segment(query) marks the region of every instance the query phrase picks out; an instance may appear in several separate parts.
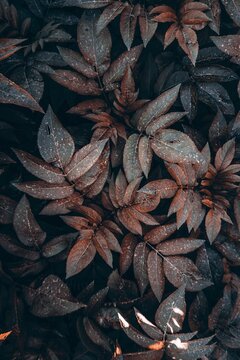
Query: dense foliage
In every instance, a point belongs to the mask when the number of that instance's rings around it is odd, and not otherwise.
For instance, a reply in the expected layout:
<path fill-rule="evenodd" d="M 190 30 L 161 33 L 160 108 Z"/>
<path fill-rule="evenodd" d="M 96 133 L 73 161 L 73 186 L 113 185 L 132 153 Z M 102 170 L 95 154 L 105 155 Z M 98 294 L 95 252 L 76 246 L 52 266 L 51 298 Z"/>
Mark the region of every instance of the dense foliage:
<path fill-rule="evenodd" d="M 193 360 L 240 360 L 240 130 L 240 0 L 127 0 L 0 0 L 0 235 L 0 360 L 158 360 L 162 359 Z"/>

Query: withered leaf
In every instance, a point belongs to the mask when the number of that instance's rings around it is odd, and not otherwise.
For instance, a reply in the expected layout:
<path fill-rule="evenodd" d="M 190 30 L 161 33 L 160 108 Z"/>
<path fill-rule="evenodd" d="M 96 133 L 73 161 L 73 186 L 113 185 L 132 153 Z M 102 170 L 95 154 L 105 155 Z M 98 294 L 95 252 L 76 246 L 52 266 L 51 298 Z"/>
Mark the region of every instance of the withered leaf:
<path fill-rule="evenodd" d="M 63 169 L 69 162 L 74 152 L 75 146 L 72 138 L 70 134 L 66 131 L 53 112 L 49 105 L 47 112 L 43 118 L 38 132 L 38 145 L 39 151 L 44 160 L 49 163 L 53 163 L 57 166 Z"/>
<path fill-rule="evenodd" d="M 36 101 L 29 93 L 0 73 L 0 103 L 8 104 L 12 104 L 24 107 L 34 111 L 36 111 L 44 113 L 43 109 L 42 109 Z"/>
<path fill-rule="evenodd" d="M 201 154 L 198 150 L 196 146 L 189 136 L 183 133 L 176 130 L 164 129 L 155 136 L 151 141 L 151 145 L 153 150 L 156 154 L 158 156 L 164 160 L 170 162 L 185 163 L 189 163 L 196 164 L 202 162 L 204 160 Z"/>
<path fill-rule="evenodd" d="M 66 198 L 71 195 L 72 195 L 74 191 L 73 187 L 69 184 L 65 182 L 60 184 L 52 184 L 42 181 L 28 181 L 30 182 L 25 182 L 20 184 L 14 183 L 13 185 L 19 190 L 26 193 L 31 196 L 40 199 L 53 200 Z"/>
<path fill-rule="evenodd" d="M 160 305 L 157 310 L 155 314 L 155 321 L 157 326 L 165 333 L 175 333 L 179 332 L 182 328 L 186 312 L 185 290 L 185 286 L 183 285 L 165 299 Z"/>
<path fill-rule="evenodd" d="M 34 216 L 31 210 L 29 202 L 25 195 L 24 195 L 18 204 L 16 208 L 14 213 L 13 224 L 14 228 L 19 239 L 24 245 L 37 248 L 44 242 L 46 237 L 46 233 L 41 229 Z"/>
<path fill-rule="evenodd" d="M 95 256 L 96 252 L 95 246 L 93 244 L 91 239 L 87 238 L 85 239 L 79 239 L 73 247 L 68 255 L 66 269 L 66 277 L 68 278 L 80 272 L 85 268 L 91 263 Z"/>
<path fill-rule="evenodd" d="M 85 306 L 73 298 L 67 285 L 58 277 L 54 275 L 49 275 L 38 289 L 34 290 L 34 297 L 33 301 L 31 305 L 31 312 L 36 316 L 42 317 L 57 316 L 62 316 L 73 312 L 80 309 Z"/>

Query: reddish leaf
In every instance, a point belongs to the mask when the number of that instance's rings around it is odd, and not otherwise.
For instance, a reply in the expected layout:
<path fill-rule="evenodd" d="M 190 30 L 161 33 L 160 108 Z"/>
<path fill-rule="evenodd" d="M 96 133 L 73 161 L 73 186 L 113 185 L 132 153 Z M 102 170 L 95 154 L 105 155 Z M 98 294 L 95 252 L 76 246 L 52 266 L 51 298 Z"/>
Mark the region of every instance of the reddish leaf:
<path fill-rule="evenodd" d="M 107 264 L 111 267 L 112 267 L 112 262 L 113 260 L 111 251 L 109 249 L 108 244 L 104 235 L 99 231 L 97 231 L 93 236 L 93 242 L 96 249 L 99 254 Z"/>
<path fill-rule="evenodd" d="M 177 238 L 179 239 L 174 239 L 165 241 L 158 244 L 156 248 L 161 254 L 166 255 L 179 255 L 186 254 L 195 250 L 204 244 L 204 240 L 200 240 L 191 238 Z"/>
<path fill-rule="evenodd" d="M 143 42 L 145 48 L 147 45 L 154 35 L 157 29 L 158 24 L 150 19 L 149 15 L 145 9 L 139 18 L 139 23 L 141 35 Z"/>
<path fill-rule="evenodd" d="M 67 259 L 66 272 L 66 278 L 68 278 L 79 273 L 80 272 L 90 264 L 94 258 L 96 253 L 96 250 L 93 244 L 91 239 L 79 239 L 76 243 L 72 248 L 69 254 Z"/>
<path fill-rule="evenodd" d="M 130 182 L 137 178 L 141 177 L 142 173 L 142 172 L 138 156 L 138 149 L 140 137 L 138 134 L 132 134 L 127 140 L 124 148 L 123 159 L 123 165 L 124 169 L 128 182 Z"/>
<path fill-rule="evenodd" d="M 211 209 L 210 209 L 206 215 L 205 224 L 207 235 L 210 242 L 212 244 L 214 240 L 215 240 L 221 229 L 221 218 L 220 214 L 217 210 Z"/>
<path fill-rule="evenodd" d="M 50 184 L 43 181 L 28 181 L 30 182 L 26 182 L 19 184 L 14 183 L 13 185 L 19 190 L 28 194 L 33 197 L 40 199 L 52 200 L 65 198 L 73 194 L 74 190 L 72 186 L 67 183 L 57 184 Z"/>
<path fill-rule="evenodd" d="M 138 5 L 134 6 L 128 5 L 123 9 L 120 20 L 120 30 L 123 41 L 126 46 L 128 50 L 130 50 L 134 37 L 137 22 L 138 10 Z"/>
<path fill-rule="evenodd" d="M 146 241 L 153 245 L 155 245 L 168 238 L 177 230 L 177 226 L 176 223 L 169 223 L 171 224 L 161 225 L 156 227 L 145 234 L 144 239 Z"/>
<path fill-rule="evenodd" d="M 112 21 L 120 14 L 121 14 L 124 9 L 126 5 L 125 3 L 118 2 L 114 2 L 104 9 L 97 22 L 96 29 L 98 35 L 111 21 Z"/>

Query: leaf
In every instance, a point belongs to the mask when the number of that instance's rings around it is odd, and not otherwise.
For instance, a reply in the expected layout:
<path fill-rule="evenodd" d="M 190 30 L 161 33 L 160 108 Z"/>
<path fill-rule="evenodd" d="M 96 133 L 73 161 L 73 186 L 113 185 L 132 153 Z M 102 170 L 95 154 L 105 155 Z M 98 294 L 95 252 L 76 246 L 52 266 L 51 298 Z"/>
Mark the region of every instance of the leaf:
<path fill-rule="evenodd" d="M 221 17 L 220 19 L 221 13 L 221 9 L 219 0 L 201 0 L 208 5 L 209 9 L 207 12 L 207 14 L 211 19 L 212 20 L 208 25 L 213 31 L 219 35 L 220 31 L 220 25 Z"/>
<path fill-rule="evenodd" d="M 170 283 L 172 283 L 175 287 L 179 287 L 185 285 L 187 291 L 199 291 L 211 285 L 211 281 L 204 278 L 198 269 L 192 261 L 192 260 L 182 256 L 170 256 L 164 259 L 164 271 L 166 276 Z"/>
<path fill-rule="evenodd" d="M 158 26 L 157 22 L 151 20 L 148 13 L 144 10 L 142 14 L 139 17 L 139 23 L 141 35 L 143 42 L 145 48 L 154 35 L 156 31 Z"/>
<path fill-rule="evenodd" d="M 155 314 L 155 322 L 158 327 L 165 333 L 175 333 L 179 332 L 182 328 L 186 312 L 185 290 L 185 286 L 181 286 L 163 301 L 158 308 Z"/>
<path fill-rule="evenodd" d="M 119 355 L 115 357 L 114 358 L 114 359 L 119 360 L 161 360 L 163 356 L 164 352 L 163 350 L 151 350 L 147 351 L 130 353 L 126 353 L 123 355 Z"/>
<path fill-rule="evenodd" d="M 19 257 L 23 259 L 29 260 L 34 262 L 40 258 L 40 254 L 38 250 L 30 250 L 23 247 L 17 243 L 17 241 L 9 236 L 4 234 L 0 234 L 0 246 L 7 252 L 12 255 L 16 257 Z"/>
<path fill-rule="evenodd" d="M 0 223 L 3 224 L 11 224 L 13 220 L 13 217 L 16 206 L 17 205 L 16 201 L 15 201 L 8 197 L 3 195 L 0 195 Z"/>
<path fill-rule="evenodd" d="M 178 239 L 173 239 L 165 241 L 162 242 L 157 245 L 156 249 L 162 254 L 166 256 L 169 255 L 180 255 L 189 253 L 197 249 L 204 244 L 204 240 L 195 239 L 191 238 L 176 238 Z"/>
<path fill-rule="evenodd" d="M 213 42 L 218 48 L 220 50 L 226 54 L 232 57 L 231 60 L 233 62 L 239 64 L 240 62 L 239 49 L 240 39 L 240 35 L 227 35 L 225 36 L 212 36 L 211 39 Z"/>
<path fill-rule="evenodd" d="M 108 5 L 113 1 L 111 0 L 64 0 L 61 2 L 63 2 L 62 6 L 64 7 L 69 6 L 69 7 L 73 7 L 73 6 L 82 8 L 87 9 L 94 9 L 103 7 Z"/>
<path fill-rule="evenodd" d="M 96 163 L 102 154 L 108 139 L 104 139 L 104 140 L 97 141 L 89 144 L 85 146 L 76 152 L 72 158 L 72 159 L 69 164 L 66 168 L 65 171 L 67 176 L 70 181 L 73 181 L 77 179 L 87 173 Z"/>
<path fill-rule="evenodd" d="M 148 276 L 151 288 L 158 301 L 161 302 L 162 297 L 164 292 L 165 284 L 165 278 L 163 268 L 163 262 L 161 258 L 157 253 L 156 251 L 151 251 L 148 256 L 147 262 L 147 266 Z"/>
<path fill-rule="evenodd" d="M 137 134 L 132 134 L 127 140 L 124 148 L 123 157 L 123 165 L 124 169 L 128 182 L 130 182 L 137 178 L 141 177 L 142 173 L 142 172 L 138 156 L 138 147 L 140 139 L 140 136 Z"/>
<path fill-rule="evenodd" d="M 45 318 L 51 316 L 62 316 L 73 312 L 81 309 L 84 305 L 75 300 L 72 296 L 66 284 L 58 277 L 54 275 L 50 275 L 45 278 L 42 284 L 38 289 L 34 290 L 34 298 L 33 302 L 31 306 L 31 312 L 36 316 Z"/>
<path fill-rule="evenodd" d="M 120 274 L 121 275 L 125 274 L 127 272 L 131 265 L 133 260 L 134 252 L 135 248 L 138 243 L 137 239 L 136 238 L 133 234 L 129 233 L 123 239 L 121 246 L 121 252 L 119 260 L 119 264 Z"/>
<path fill-rule="evenodd" d="M 12 104 L 24 107 L 29 109 L 33 111 L 37 111 L 43 113 L 44 113 L 43 109 L 42 109 L 33 97 L 25 90 L 7 78 L 2 74 L 0 72 L 0 103 L 8 104 Z"/>
<path fill-rule="evenodd" d="M 159 342 L 149 338 L 143 335 L 136 329 L 127 322 L 119 312 L 118 314 L 119 320 L 121 327 L 127 336 L 133 341 L 142 347 L 150 349 L 158 350 L 163 348 L 163 341 L 159 341 Z"/>
<path fill-rule="evenodd" d="M 100 14 L 98 10 L 89 10 L 83 12 L 78 25 L 77 34 L 77 40 L 79 48 L 85 59 L 88 63 L 95 67 L 96 72 L 101 76 L 106 72 L 109 67 L 110 63 L 110 53 L 112 44 L 110 32 L 107 28 L 103 29 L 100 34 L 97 34 L 97 23 Z"/>
<path fill-rule="evenodd" d="M 31 247 L 39 248 L 40 245 L 42 245 L 46 237 L 46 233 L 41 229 L 34 216 L 31 210 L 29 202 L 25 195 L 24 195 L 18 204 L 15 210 L 14 214 L 13 223 L 14 229 L 20 241 L 25 245 Z"/>
<path fill-rule="evenodd" d="M 134 309 L 136 318 L 140 326 L 147 335 L 155 340 L 162 340 L 163 338 L 163 334 L 161 330 L 151 322 L 141 313 L 135 308 Z"/>
<path fill-rule="evenodd" d="M 149 283 L 147 269 L 147 260 L 149 252 L 148 248 L 144 242 L 140 242 L 136 247 L 134 253 L 133 262 L 134 276 L 137 282 L 140 291 L 141 297 L 145 291 L 148 284 Z"/>
<path fill-rule="evenodd" d="M 211 244 L 213 243 L 219 233 L 221 229 L 221 217 L 219 212 L 213 209 L 210 209 L 207 214 L 205 220 L 205 225 L 208 238 Z"/>
<path fill-rule="evenodd" d="M 56 184 L 50 184 L 46 182 L 42 181 L 28 181 L 30 182 L 25 182 L 20 184 L 14 183 L 13 185 L 19 190 L 26 193 L 31 196 L 38 199 L 54 200 L 58 199 L 62 199 L 67 197 L 73 194 L 74 190 L 72 186 L 65 182 L 66 183 Z"/>
<path fill-rule="evenodd" d="M 146 241 L 153 245 L 159 244 L 162 241 L 167 239 L 177 230 L 177 226 L 175 222 L 173 223 L 171 223 L 163 225 L 158 226 L 146 233 L 144 237 L 144 241 Z"/>
<path fill-rule="evenodd" d="M 123 9 L 120 19 L 120 31 L 122 38 L 123 41 L 128 50 L 129 51 L 133 42 L 137 23 L 138 9 L 138 5 L 134 6 L 128 5 Z"/>
<path fill-rule="evenodd" d="M 113 267 L 113 263 L 112 265 L 113 260 L 111 251 L 109 249 L 108 244 L 104 235 L 99 231 L 97 231 L 93 237 L 93 242 L 96 249 L 99 254 L 107 264 L 111 267 Z"/>
<path fill-rule="evenodd" d="M 238 197 L 237 196 L 234 200 L 234 213 L 238 228 L 239 232 L 240 230 L 240 198 Z"/>
<path fill-rule="evenodd" d="M 61 171 L 60 169 L 56 168 L 36 157 L 28 153 L 21 150 L 16 150 L 15 148 L 14 152 L 26 170 L 27 170 L 32 174 L 40 179 L 50 183 L 63 183 L 65 179 L 64 175 Z"/>
<path fill-rule="evenodd" d="M 203 159 L 202 155 L 198 150 L 194 143 L 189 136 L 176 130 L 165 129 L 160 132 L 152 139 L 151 144 L 153 150 L 156 154 L 158 156 L 164 160 L 173 163 L 175 162 L 180 163 L 190 163 L 195 164 L 200 163 Z"/>
<path fill-rule="evenodd" d="M 225 119 L 225 118 L 220 110 L 218 110 L 218 111 L 212 122 L 212 123 L 209 129 L 209 139 L 211 144 L 214 148 L 216 150 L 221 146 L 222 142 L 227 136 L 227 123 Z"/>
<path fill-rule="evenodd" d="M 4 333 L 2 333 L 0 335 L 0 341 L 2 341 L 6 340 L 8 336 L 12 333 L 12 330 Z"/>
<path fill-rule="evenodd" d="M 97 77 L 97 73 L 94 69 L 92 65 L 91 65 L 78 53 L 70 49 L 66 48 L 58 47 L 59 52 L 64 61 L 71 67 L 78 72 L 88 78 L 93 78 Z M 79 91 L 81 91 L 80 88 Z"/>
<path fill-rule="evenodd" d="M 57 70 L 52 74 L 50 74 L 50 77 L 56 82 L 72 91 L 77 93 L 81 95 L 100 95 L 101 91 L 97 82 L 93 79 L 89 79 L 85 77 L 78 73 L 74 72 L 70 70 Z"/>
<path fill-rule="evenodd" d="M 142 136 L 139 141 L 138 148 L 138 157 L 141 168 L 146 178 L 147 178 L 151 168 L 153 153 L 150 144 L 150 140 L 146 136 Z"/>
<path fill-rule="evenodd" d="M 93 244 L 91 239 L 85 238 L 87 239 L 79 239 L 70 251 L 67 258 L 66 273 L 66 278 L 72 277 L 73 276 L 79 273 L 91 263 L 95 256 L 96 252 L 95 246 Z"/>
<path fill-rule="evenodd" d="M 215 344 L 209 345 L 205 345 L 212 340 L 212 336 L 207 338 L 199 339 L 186 342 L 179 341 L 178 339 L 170 341 L 168 346 L 167 347 L 167 353 L 170 358 L 176 357 L 177 359 L 190 360 L 194 360 L 199 358 L 203 358 L 204 356 L 209 357 L 210 355 L 213 351 L 215 347 Z"/>
<path fill-rule="evenodd" d="M 66 131 L 57 118 L 49 105 L 47 112 L 43 118 L 38 132 L 38 145 L 39 151 L 44 160 L 49 163 L 53 163 L 57 166 L 63 169 L 69 162 L 74 152 L 75 146 L 72 138 L 70 134 Z"/>
<path fill-rule="evenodd" d="M 233 139 L 231 139 L 222 146 L 217 152 L 215 158 L 215 162 L 214 164 L 217 171 L 221 171 L 227 169 L 229 165 L 230 165 L 234 158 L 235 152 L 235 140 Z"/>
<path fill-rule="evenodd" d="M 116 60 L 111 63 L 111 65 L 104 75 L 103 78 L 103 82 L 106 88 L 111 88 L 112 84 L 118 81 L 122 80 L 123 77 L 126 71 L 129 66 L 133 68 L 138 60 L 142 51 L 143 47 L 144 46 L 140 45 L 134 47 L 128 51 L 125 52 L 120 55 Z"/>
<path fill-rule="evenodd" d="M 177 99 L 180 87 L 180 85 L 178 85 L 166 91 L 159 96 L 154 100 L 148 103 L 142 108 L 134 114 L 133 118 L 131 120 L 132 125 L 137 126 L 138 130 L 140 131 L 144 131 L 149 124 L 155 119 L 166 113 L 171 107 Z"/>
<path fill-rule="evenodd" d="M 240 4 L 238 0 L 221 0 L 221 1 L 225 8 L 227 12 L 232 19 L 238 27 L 239 25 L 240 27 Z"/>
<path fill-rule="evenodd" d="M 98 36 L 102 30 L 112 21 L 120 14 L 121 14 L 124 9 L 126 5 L 124 3 L 118 2 L 114 2 L 104 9 L 97 22 L 96 29 Z"/>
<path fill-rule="evenodd" d="M 109 340 L 104 334 L 91 320 L 86 317 L 83 320 L 84 328 L 86 332 L 86 333 L 91 340 L 92 341 L 97 345 L 105 349 L 106 351 L 111 352 L 111 348 L 109 342 Z"/>
<path fill-rule="evenodd" d="M 196 117 L 197 111 L 197 106 L 198 98 L 197 89 L 195 85 L 196 84 L 189 83 L 191 84 L 185 83 L 183 84 L 182 85 L 180 91 L 180 96 L 182 104 L 184 109 L 187 113 L 186 115 L 189 119 L 192 122 L 195 117 Z"/>

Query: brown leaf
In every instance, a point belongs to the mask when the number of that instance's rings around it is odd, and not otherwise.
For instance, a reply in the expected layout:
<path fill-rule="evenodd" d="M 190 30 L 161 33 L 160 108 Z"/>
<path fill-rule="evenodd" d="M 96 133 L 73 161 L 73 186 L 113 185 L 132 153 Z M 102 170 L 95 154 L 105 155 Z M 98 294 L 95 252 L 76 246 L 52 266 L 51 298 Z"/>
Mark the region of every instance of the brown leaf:
<path fill-rule="evenodd" d="M 157 310 L 155 314 L 155 322 L 158 327 L 165 333 L 175 333 L 179 332 L 182 328 L 186 312 L 185 290 L 185 286 L 183 285 L 176 290 L 161 303 Z"/>
<path fill-rule="evenodd" d="M 34 111 L 38 111 L 39 112 L 44 113 L 43 109 L 42 109 L 33 97 L 25 90 L 7 78 L 2 74 L 0 72 L 0 103 L 8 104 L 12 104 L 24 107 Z"/>
<path fill-rule="evenodd" d="M 172 283 L 175 287 L 179 287 L 185 285 L 187 291 L 199 291 L 211 285 L 211 281 L 204 278 L 198 269 L 192 261 L 192 260 L 182 256 L 170 256 L 164 259 L 164 271 L 166 276 L 170 283 Z"/>
<path fill-rule="evenodd" d="M 69 164 L 66 168 L 65 171 L 67 176 L 70 181 L 73 181 L 79 178 L 85 174 L 94 166 L 102 154 L 106 144 L 108 140 L 104 139 L 96 142 L 91 143 L 85 146 L 76 152 L 72 158 L 72 159 Z"/>
<path fill-rule="evenodd" d="M 66 183 L 58 184 L 50 184 L 46 182 L 42 181 L 28 181 L 30 182 L 25 182 L 20 184 L 14 183 L 13 185 L 19 190 L 26 193 L 31 196 L 35 198 L 42 199 L 51 200 L 62 199 L 67 197 L 73 194 L 74 190 L 72 186 L 65 182 Z"/>
<path fill-rule="evenodd" d="M 68 255 L 66 269 L 66 278 L 68 278 L 75 275 L 79 273 L 91 263 L 95 256 L 96 252 L 95 246 L 93 244 L 91 239 L 85 238 L 87 239 L 79 239 L 74 246 L 73 246 Z"/>
<path fill-rule="evenodd" d="M 144 241 L 146 241 L 153 245 L 159 244 L 161 241 L 165 240 L 171 236 L 177 229 L 177 227 L 176 223 L 171 223 L 167 224 L 158 226 L 146 233 L 144 237 Z"/>
<path fill-rule="evenodd" d="M 204 160 L 201 154 L 198 150 L 194 143 L 190 138 L 190 137 L 183 133 L 179 131 L 170 129 L 165 129 L 160 132 L 152 139 L 151 144 L 153 150 L 156 154 L 158 156 L 164 160 L 169 162 L 186 163 L 190 163 L 195 164 Z"/>
<path fill-rule="evenodd" d="M 134 234 L 139 235 L 137 234 L 141 235 L 142 233 L 142 228 L 140 223 L 139 220 L 134 217 L 130 210 L 130 208 L 123 208 L 119 210 L 118 209 L 117 215 L 119 220 L 128 230 Z"/>
<path fill-rule="evenodd" d="M 13 220 L 13 215 L 17 204 L 16 201 L 15 201 L 8 197 L 3 195 L 0 195 L 0 223 L 3 224 L 11 224 Z"/>
<path fill-rule="evenodd" d="M 144 46 L 140 45 L 135 47 L 134 47 L 128 51 L 125 52 L 120 55 L 116 60 L 111 63 L 111 65 L 104 75 L 103 78 L 103 82 L 106 88 L 110 87 L 111 89 L 112 84 L 122 79 L 129 65 L 132 69 L 134 67 L 142 51 L 143 47 Z"/>
<path fill-rule="evenodd" d="M 25 245 L 31 247 L 39 248 L 40 245 L 44 242 L 46 237 L 46 233 L 41 229 L 34 216 L 31 210 L 29 202 L 25 195 L 24 195 L 18 204 L 15 210 L 14 214 L 13 225 L 17 235 L 20 241 Z"/>
<path fill-rule="evenodd" d="M 163 269 L 163 263 L 162 258 L 158 255 L 156 251 L 151 251 L 148 256 L 147 263 L 148 276 L 150 285 L 153 292 L 160 303 L 162 298 L 164 292 L 165 284 L 165 277 Z"/>
<path fill-rule="evenodd" d="M 135 308 L 134 309 L 136 318 L 138 322 L 138 323 L 145 333 L 150 337 L 155 340 L 162 340 L 163 336 L 163 334 L 161 330 L 151 322 L 141 313 Z"/>
<path fill-rule="evenodd" d="M 38 250 L 32 250 L 26 249 L 26 248 L 19 245 L 19 241 L 17 244 L 17 241 L 9 236 L 4 234 L 0 234 L 0 245 L 5 251 L 14 256 L 19 257 L 23 259 L 29 260 L 34 262 L 40 258 L 40 254 Z"/>
<path fill-rule="evenodd" d="M 215 162 L 214 164 L 217 171 L 223 170 L 227 168 L 231 163 L 234 157 L 235 151 L 235 140 L 233 139 L 231 139 L 222 146 L 217 152 L 215 158 Z"/>
<path fill-rule="evenodd" d="M 40 179 L 50 183 L 62 183 L 66 180 L 65 179 L 64 175 L 60 169 L 52 166 L 46 162 L 28 153 L 21 150 L 17 150 L 15 149 L 14 151 L 19 160 L 25 168 L 27 170 L 32 174 Z"/>
<path fill-rule="evenodd" d="M 123 9 L 120 19 L 120 32 L 124 43 L 128 50 L 130 50 L 133 41 L 136 28 L 138 12 L 138 5 L 134 6 L 128 5 Z"/>
<path fill-rule="evenodd" d="M 93 236 L 92 241 L 93 239 L 93 243 L 96 249 L 99 254 L 107 264 L 111 267 L 113 266 L 112 264 L 113 260 L 111 251 L 109 249 L 107 241 L 104 234 L 101 233 L 101 231 L 97 231 Z"/>
<path fill-rule="evenodd" d="M 64 61 L 71 67 L 75 70 L 83 75 L 88 78 L 96 78 L 97 74 L 92 65 L 89 64 L 81 55 L 81 54 L 67 48 L 58 47 L 59 52 Z"/>
<path fill-rule="evenodd" d="M 139 17 L 139 23 L 141 35 L 142 40 L 145 48 L 147 45 L 154 35 L 157 29 L 158 24 L 150 19 L 148 12 L 144 9 L 142 13 Z"/>
<path fill-rule="evenodd" d="M 211 209 L 210 209 L 207 214 L 205 220 L 205 225 L 208 238 L 211 244 L 212 244 L 214 240 L 215 240 L 221 229 L 221 218 L 220 214 L 217 210 Z"/>
<path fill-rule="evenodd" d="M 112 21 L 120 14 L 121 14 L 124 9 L 126 5 L 125 3 L 118 2 L 114 2 L 104 9 L 97 22 L 96 29 L 98 36 L 102 30 Z"/>
<path fill-rule="evenodd" d="M 93 79 L 89 79 L 86 77 L 78 73 L 74 72 L 70 70 L 55 70 L 54 74 L 50 74 L 50 77 L 56 82 L 72 91 L 77 93 L 81 95 L 99 95 L 101 94 L 101 90 L 99 87 L 98 82 Z"/>
<path fill-rule="evenodd" d="M 77 192 L 75 192 L 71 195 L 63 199 L 55 200 L 50 202 L 45 206 L 43 208 L 40 213 L 40 215 L 46 215 L 50 216 L 59 215 L 63 215 L 67 214 L 75 207 L 82 204 L 83 200 L 83 198 L 81 194 Z"/>
<path fill-rule="evenodd" d="M 141 296 L 143 295 L 149 282 L 147 268 L 147 262 L 149 251 L 146 244 L 143 241 L 136 246 L 134 253 L 133 262 L 134 276 L 137 282 L 140 292 Z"/>
<path fill-rule="evenodd" d="M 78 25 L 77 34 L 77 39 L 79 48 L 84 57 L 86 61 L 94 67 L 97 73 L 101 76 L 106 72 L 109 67 L 110 63 L 110 54 L 112 43 L 111 36 L 109 31 L 106 27 L 100 34 L 97 34 L 97 22 L 99 18 L 100 12 L 97 10 L 91 10 L 89 11 L 84 11 L 81 17 Z"/>
<path fill-rule="evenodd" d="M 134 114 L 133 118 L 131 120 L 132 125 L 137 127 L 139 131 L 144 131 L 149 124 L 158 117 L 159 117 L 164 114 L 169 110 L 176 100 L 178 96 L 180 85 L 178 85 L 166 91 L 159 96 L 154 100 L 148 103 L 142 108 Z"/>
<path fill-rule="evenodd" d="M 146 136 L 142 136 L 139 141 L 138 148 L 138 159 L 142 170 L 146 178 L 148 177 L 149 172 L 151 168 L 153 153 L 150 144 L 150 140 Z"/>
<path fill-rule="evenodd" d="M 121 275 L 125 274 L 130 267 L 133 261 L 134 251 L 138 242 L 136 238 L 133 234 L 129 233 L 123 239 L 121 246 L 121 252 L 119 260 L 119 265 L 120 273 Z"/>
<path fill-rule="evenodd" d="M 55 163 L 55 165 L 63 169 L 69 162 L 74 152 L 75 146 L 72 138 L 70 134 L 66 131 L 57 118 L 53 112 L 50 106 L 49 106 L 46 114 L 43 118 L 38 132 L 38 145 L 39 151 L 44 160 L 49 163 Z"/>
<path fill-rule="evenodd" d="M 195 239 L 191 238 L 176 238 L 178 239 L 173 239 L 165 241 L 162 242 L 158 244 L 156 248 L 161 254 L 166 255 L 179 255 L 186 254 L 195 250 L 204 244 L 204 240 Z"/>

